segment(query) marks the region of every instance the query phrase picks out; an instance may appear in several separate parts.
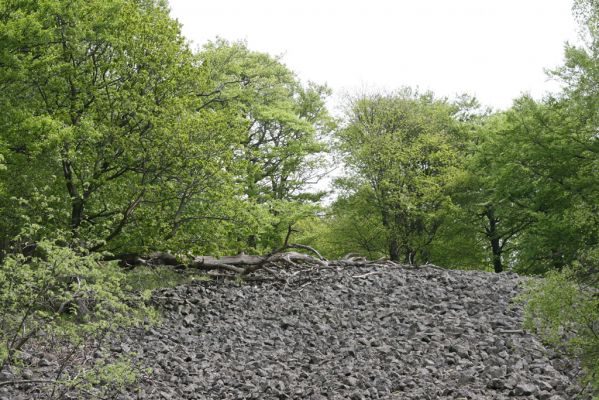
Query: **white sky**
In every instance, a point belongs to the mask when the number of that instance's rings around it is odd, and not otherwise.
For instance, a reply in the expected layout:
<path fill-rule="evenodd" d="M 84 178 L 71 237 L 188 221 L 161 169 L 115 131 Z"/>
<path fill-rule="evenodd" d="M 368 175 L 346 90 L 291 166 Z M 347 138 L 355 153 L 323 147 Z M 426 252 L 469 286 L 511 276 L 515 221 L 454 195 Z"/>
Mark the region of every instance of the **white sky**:
<path fill-rule="evenodd" d="M 218 36 L 230 40 L 246 40 L 250 49 L 283 56 L 282 61 L 304 81 L 327 83 L 337 96 L 333 106 L 343 94 L 365 89 L 392 90 L 404 85 L 433 90 L 438 96 L 449 96 L 465 92 L 477 96 L 483 104 L 497 108 L 509 107 L 513 99 L 523 92 L 528 92 L 537 97 L 558 86 L 547 81 L 544 70 L 561 64 L 563 57 L 563 45 L 566 40 L 576 41 L 575 25 L 571 13 L 572 0 L 295 0 L 170 0 L 172 16 L 183 24 L 183 33 L 196 48 Z"/>

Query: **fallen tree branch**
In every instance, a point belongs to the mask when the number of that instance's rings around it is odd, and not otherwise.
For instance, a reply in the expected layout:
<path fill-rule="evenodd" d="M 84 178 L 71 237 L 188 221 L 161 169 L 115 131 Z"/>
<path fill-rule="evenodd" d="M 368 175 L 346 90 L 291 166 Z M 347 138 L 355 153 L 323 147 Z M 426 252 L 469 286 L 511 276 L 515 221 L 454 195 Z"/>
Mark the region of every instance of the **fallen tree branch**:
<path fill-rule="evenodd" d="M 326 261 L 326 259 L 315 249 L 309 246 L 300 244 L 288 244 L 285 249 L 289 248 L 293 248 L 305 250 L 309 251 L 315 254 L 322 261 Z"/>
<path fill-rule="evenodd" d="M 522 330 L 500 330 L 497 332 L 504 334 L 525 334 L 526 332 Z"/>
<path fill-rule="evenodd" d="M 220 258 L 209 256 L 197 256 L 186 267 L 205 271 L 216 270 L 223 270 L 242 275 L 247 275 L 260 269 L 264 269 L 270 265 L 284 265 L 299 266 L 299 264 L 317 265 L 325 268 L 329 265 L 323 257 L 315 258 L 303 253 L 293 252 L 287 252 L 277 249 L 277 251 L 272 252 L 265 256 L 247 255 L 242 253 L 235 256 L 224 256 Z M 285 248 L 290 248 L 295 247 L 304 249 L 310 246 L 303 247 L 303 245 L 289 245 Z M 317 254 L 319 254 L 316 250 L 312 249 Z"/>
<path fill-rule="evenodd" d="M 211 256 L 199 256 L 195 257 L 188 267 L 206 270 L 215 269 L 229 269 L 233 272 L 240 273 L 244 272 L 243 266 L 250 266 L 263 263 L 266 259 L 262 256 L 248 255 L 242 253 L 235 256 L 224 256 L 220 258 L 216 258 Z"/>
<path fill-rule="evenodd" d="M 328 262 L 319 251 L 310 246 L 296 243 L 289 243 L 292 233 L 296 232 L 290 224 L 282 246 L 265 255 L 248 255 L 243 252 L 234 256 L 225 256 L 218 258 L 210 256 L 195 256 L 192 261 L 187 263 L 181 262 L 179 258 L 173 254 L 162 252 L 156 252 L 146 256 L 133 253 L 105 257 L 104 260 L 119 260 L 122 267 L 127 268 L 132 268 L 136 266 L 148 266 L 167 265 L 183 269 L 190 268 L 205 271 L 219 270 L 231 272 L 240 275 L 247 275 L 260 269 L 264 269 L 268 266 L 290 265 L 296 267 L 302 264 L 325 267 L 329 266 Z M 292 252 L 286 252 L 290 249 L 298 249 L 313 253 L 316 257 L 304 253 Z M 268 269 L 269 274 L 274 270 Z"/>
<path fill-rule="evenodd" d="M 446 269 L 435 265 L 430 263 L 427 263 L 420 266 L 422 268 L 428 268 L 442 270 L 446 270 Z"/>
<path fill-rule="evenodd" d="M 352 276 L 352 278 L 365 278 L 369 276 L 381 274 L 383 272 L 379 271 L 371 271 L 373 272 L 364 273 L 366 274 L 356 275 Z"/>

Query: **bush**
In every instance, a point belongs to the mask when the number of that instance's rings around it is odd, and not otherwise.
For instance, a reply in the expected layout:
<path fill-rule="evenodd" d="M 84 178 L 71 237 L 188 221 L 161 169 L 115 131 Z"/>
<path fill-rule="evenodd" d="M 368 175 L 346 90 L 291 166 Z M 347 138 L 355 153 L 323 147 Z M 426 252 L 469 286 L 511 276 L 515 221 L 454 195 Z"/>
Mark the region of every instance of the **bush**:
<path fill-rule="evenodd" d="M 523 296 L 527 304 L 525 308 L 525 327 L 530 330 L 536 331 L 545 342 L 564 350 L 570 355 L 580 360 L 584 373 L 583 384 L 587 384 L 599 393 L 599 293 L 596 287 L 588 285 L 576 279 L 580 274 L 580 264 L 561 271 L 555 271 L 548 273 L 545 279 L 531 280 Z"/>
<path fill-rule="evenodd" d="M 14 368 L 20 364 L 20 355 L 28 345 L 51 348 L 53 352 L 71 356 L 61 358 L 61 364 L 55 381 L 65 387 L 73 384 L 67 373 L 72 363 L 73 355 L 94 343 L 99 346 L 103 339 L 108 338 L 120 328 L 134 326 L 154 317 L 152 310 L 145 306 L 142 297 L 132 291 L 126 282 L 125 275 L 115 263 L 102 262 L 98 254 L 90 254 L 66 244 L 64 240 L 43 239 L 32 243 L 24 240 L 22 235 L 7 253 L 0 268 L 0 370 L 7 367 Z M 102 370 L 111 370 L 104 365 Z M 69 376 L 77 376 L 76 372 Z"/>

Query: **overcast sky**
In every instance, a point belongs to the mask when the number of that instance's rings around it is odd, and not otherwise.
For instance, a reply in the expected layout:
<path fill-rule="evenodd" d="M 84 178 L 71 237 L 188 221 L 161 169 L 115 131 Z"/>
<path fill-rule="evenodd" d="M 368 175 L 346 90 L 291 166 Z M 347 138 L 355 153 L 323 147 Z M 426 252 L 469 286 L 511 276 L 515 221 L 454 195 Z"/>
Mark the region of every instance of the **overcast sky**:
<path fill-rule="evenodd" d="M 264 0 L 170 0 L 172 16 L 183 24 L 183 33 L 196 48 L 218 36 L 230 40 L 246 40 L 250 49 L 283 56 L 282 61 L 304 81 L 327 83 L 337 95 L 364 89 L 379 89 L 390 90 L 406 85 L 433 90 L 437 95 L 450 96 L 464 92 L 476 95 L 483 104 L 500 109 L 509 107 L 513 99 L 525 91 L 537 97 L 557 86 L 548 82 L 543 69 L 557 66 L 562 62 L 564 41 L 576 41 L 575 25 L 571 13 L 572 0 Z"/>

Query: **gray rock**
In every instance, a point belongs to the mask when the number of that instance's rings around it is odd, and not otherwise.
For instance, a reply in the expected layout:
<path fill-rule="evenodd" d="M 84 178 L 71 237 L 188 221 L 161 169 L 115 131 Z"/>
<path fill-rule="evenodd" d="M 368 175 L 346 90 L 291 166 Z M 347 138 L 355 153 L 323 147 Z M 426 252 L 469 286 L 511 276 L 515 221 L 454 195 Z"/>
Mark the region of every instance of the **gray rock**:
<path fill-rule="evenodd" d="M 3 370 L 5 371 L 0 371 L 0 382 L 3 382 L 10 381 L 14 380 L 14 376 L 11 372 L 7 371 Z"/>
<path fill-rule="evenodd" d="M 553 390 L 553 386 L 547 382 L 542 380 L 537 380 L 537 383 L 540 390 L 543 390 L 551 392 Z"/>
<path fill-rule="evenodd" d="M 520 396 L 527 396 L 536 394 L 538 391 L 538 387 L 535 385 L 527 383 L 520 383 L 518 384 L 517 384 L 513 391 L 515 395 Z"/>
<path fill-rule="evenodd" d="M 21 373 L 22 378 L 25 380 L 29 380 L 33 379 L 34 375 L 33 371 L 31 369 L 27 368 L 25 368 Z"/>
<path fill-rule="evenodd" d="M 496 390 L 500 390 L 505 388 L 505 384 L 503 380 L 501 379 L 491 379 L 487 384 L 487 388 L 493 389 Z"/>
<path fill-rule="evenodd" d="M 506 373 L 506 369 L 505 366 L 500 367 L 498 366 L 492 366 L 486 370 L 486 373 L 489 377 L 494 378 L 500 378 L 504 377 Z"/>
<path fill-rule="evenodd" d="M 42 367 L 46 367 L 56 365 L 56 363 L 46 358 L 41 358 L 37 364 L 38 366 Z"/>
<path fill-rule="evenodd" d="M 227 280 L 204 282 L 156 292 L 156 300 L 164 314 L 164 325 L 130 331 L 121 338 L 106 341 L 106 359 L 111 360 L 124 353 L 136 354 L 134 360 L 141 368 L 152 368 L 153 373 L 128 391 L 107 397 L 118 399 L 295 399 L 378 399 L 384 398 L 419 399 L 507 399 L 508 395 L 531 396 L 545 400 L 569 399 L 574 380 L 555 359 L 550 359 L 539 341 L 530 335 L 508 335 L 501 331 L 520 328 L 522 320 L 520 305 L 510 305 L 511 298 L 518 293 L 518 280 L 508 275 L 473 272 L 364 266 L 359 268 L 294 269 L 285 272 L 286 282 L 282 282 L 267 274 L 258 273 L 241 285 Z M 51 353 L 27 349 L 36 363 L 27 366 L 35 376 L 51 378 L 58 368 Z M 31 388 L 11 387 L 0 394 L 10 399 L 36 398 Z M 86 398 L 84 394 L 72 392 L 63 398 Z M 352 278 L 369 272 L 378 272 L 367 279 Z M 44 359 L 46 366 L 37 366 Z"/>
<path fill-rule="evenodd" d="M 342 382 L 351 387 L 353 387 L 357 386 L 358 382 L 359 381 L 355 378 L 350 376 L 343 378 Z"/>

